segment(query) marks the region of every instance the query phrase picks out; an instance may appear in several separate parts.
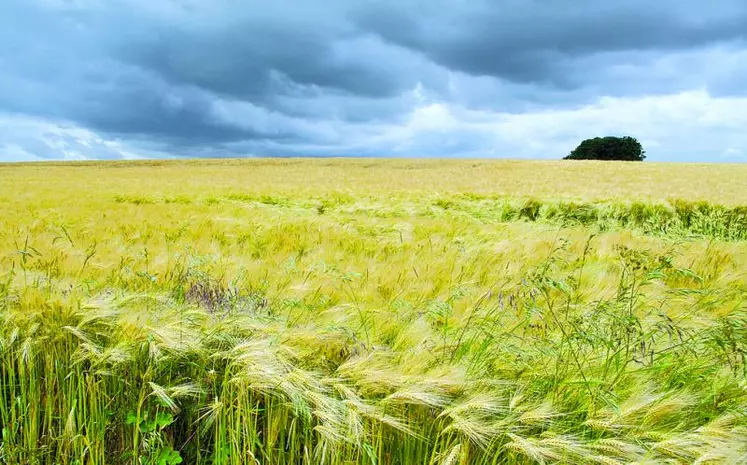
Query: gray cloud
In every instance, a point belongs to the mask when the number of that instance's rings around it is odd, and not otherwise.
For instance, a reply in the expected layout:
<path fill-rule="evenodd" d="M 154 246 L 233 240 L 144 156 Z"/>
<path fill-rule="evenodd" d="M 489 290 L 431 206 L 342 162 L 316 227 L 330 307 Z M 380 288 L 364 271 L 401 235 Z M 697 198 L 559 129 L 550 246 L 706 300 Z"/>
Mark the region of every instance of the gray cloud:
<path fill-rule="evenodd" d="M 513 141 L 495 141 L 487 129 L 453 120 L 435 130 L 420 120 L 423 108 L 449 108 L 449 116 L 481 112 L 497 126 L 512 115 L 534 115 L 541 121 L 547 111 L 581 110 L 607 97 L 640 98 L 706 89 L 715 99 L 744 96 L 747 68 L 747 4 L 738 0 L 724 0 L 708 5 L 692 0 L 666 0 L 653 4 L 639 0 L 596 2 L 590 0 L 412 1 L 384 0 L 368 3 L 327 0 L 320 2 L 205 0 L 5 0 L 0 7 L 0 111 L 10 123 L 35 118 L 61 130 L 52 135 L 36 130 L 19 137 L 13 130 L 0 131 L 0 153 L 24 153 L 43 158 L 76 156 L 99 158 L 170 153 L 193 156 L 278 155 L 548 156 L 541 152 L 566 136 L 557 135 L 531 150 Z M 718 152 L 746 153 L 740 138 Z"/>
<path fill-rule="evenodd" d="M 487 75 L 519 82 L 537 82 L 563 86 L 575 84 L 566 79 L 567 71 L 581 58 L 621 51 L 666 51 L 686 49 L 747 38 L 747 4 L 737 0 L 726 0 L 706 5 L 692 0 L 667 0 L 653 3 L 642 0 L 624 0 L 604 2 L 590 0 L 530 1 L 509 0 L 500 2 L 432 2 L 425 11 L 417 4 L 404 2 L 387 5 L 377 3 L 361 10 L 356 16 L 358 23 L 389 41 L 417 49 L 444 66 L 477 75 Z M 610 64 L 600 60 L 584 70 L 593 77 L 596 69 Z"/>

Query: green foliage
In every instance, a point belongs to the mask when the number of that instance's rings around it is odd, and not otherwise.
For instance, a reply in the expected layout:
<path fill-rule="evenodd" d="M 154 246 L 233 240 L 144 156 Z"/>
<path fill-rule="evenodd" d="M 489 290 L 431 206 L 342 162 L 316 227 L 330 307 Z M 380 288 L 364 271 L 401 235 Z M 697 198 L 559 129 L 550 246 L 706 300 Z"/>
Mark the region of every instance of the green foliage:
<path fill-rule="evenodd" d="M 635 138 L 628 136 L 620 137 L 609 136 L 605 137 L 598 137 L 585 140 L 564 159 L 573 160 L 609 160 L 632 161 L 643 161 L 645 158 L 645 152 L 640 144 Z"/>
<path fill-rule="evenodd" d="M 154 414 L 146 412 L 141 416 L 139 411 L 129 411 L 126 417 L 125 423 L 138 431 L 141 435 L 135 435 L 133 451 L 122 455 L 126 458 L 137 457 L 139 465 L 176 465 L 182 463 L 182 458 L 179 452 L 173 449 L 172 445 L 168 444 L 164 430 L 175 421 L 171 413 L 158 411 Z"/>
<path fill-rule="evenodd" d="M 168 413 L 158 412 L 151 419 L 147 413 L 141 418 L 134 412 L 127 413 L 126 424 L 131 425 L 137 425 L 141 433 L 152 433 L 163 430 L 166 427 L 173 423 L 174 420 L 172 415 Z"/>
<path fill-rule="evenodd" d="M 144 462 L 144 464 L 151 465 L 176 465 L 182 463 L 182 458 L 179 453 L 179 452 L 169 447 L 167 448 L 163 448 L 158 450 L 156 454 L 150 459 Z"/>

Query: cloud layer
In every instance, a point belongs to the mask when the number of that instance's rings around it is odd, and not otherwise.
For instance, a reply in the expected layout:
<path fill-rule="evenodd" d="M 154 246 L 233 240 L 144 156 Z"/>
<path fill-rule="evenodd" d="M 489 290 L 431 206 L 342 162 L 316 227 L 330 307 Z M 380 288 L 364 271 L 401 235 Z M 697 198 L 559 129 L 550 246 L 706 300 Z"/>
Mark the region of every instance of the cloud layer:
<path fill-rule="evenodd" d="M 399 156 L 561 158 L 583 138 L 611 134 L 631 134 L 641 139 L 651 160 L 747 161 L 747 85 L 747 4 L 740 0 L 722 0 L 708 5 L 692 0 L 663 0 L 654 4 L 640 0 L 519 0 L 475 1 L 457 0 L 356 2 L 328 0 L 318 2 L 211 0 L 5 0 L 0 6 L 0 122 L 0 160 L 190 156 Z"/>

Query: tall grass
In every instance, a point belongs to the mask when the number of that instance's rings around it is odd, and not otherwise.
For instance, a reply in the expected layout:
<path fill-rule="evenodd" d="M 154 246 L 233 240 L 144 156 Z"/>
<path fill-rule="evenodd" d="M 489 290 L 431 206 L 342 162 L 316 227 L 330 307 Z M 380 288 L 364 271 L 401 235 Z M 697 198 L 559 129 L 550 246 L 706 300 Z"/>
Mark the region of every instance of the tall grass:
<path fill-rule="evenodd" d="M 179 192 L 155 193 L 122 187 L 122 194 L 73 199 L 69 193 L 44 194 L 2 207 L 0 242 L 0 464 L 342 464 L 705 463 L 747 462 L 747 274 L 742 209 L 695 203 L 572 203 L 566 200 L 532 202 L 471 194 L 370 195 L 353 190 L 327 193 Z"/>

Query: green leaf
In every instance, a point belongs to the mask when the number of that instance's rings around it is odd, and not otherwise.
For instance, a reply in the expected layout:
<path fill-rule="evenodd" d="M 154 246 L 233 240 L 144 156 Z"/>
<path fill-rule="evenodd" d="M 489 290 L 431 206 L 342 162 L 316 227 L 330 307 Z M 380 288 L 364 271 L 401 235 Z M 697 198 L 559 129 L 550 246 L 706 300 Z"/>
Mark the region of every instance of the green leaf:
<path fill-rule="evenodd" d="M 168 413 L 159 412 L 156 416 L 155 422 L 156 422 L 159 428 L 159 429 L 163 429 L 165 427 L 173 423 L 174 419 L 172 415 Z"/>
<path fill-rule="evenodd" d="M 141 422 L 140 428 L 142 432 L 147 433 L 148 433 L 152 432 L 156 430 L 156 421 L 154 420 L 148 420 Z"/>
<path fill-rule="evenodd" d="M 167 463 L 170 465 L 174 465 L 182 463 L 183 460 L 178 451 L 172 450 L 170 454 L 169 455 L 169 460 Z"/>
<path fill-rule="evenodd" d="M 170 447 L 166 448 L 160 449 L 152 462 L 158 465 L 176 465 L 182 463 L 183 460 L 179 452 Z"/>

